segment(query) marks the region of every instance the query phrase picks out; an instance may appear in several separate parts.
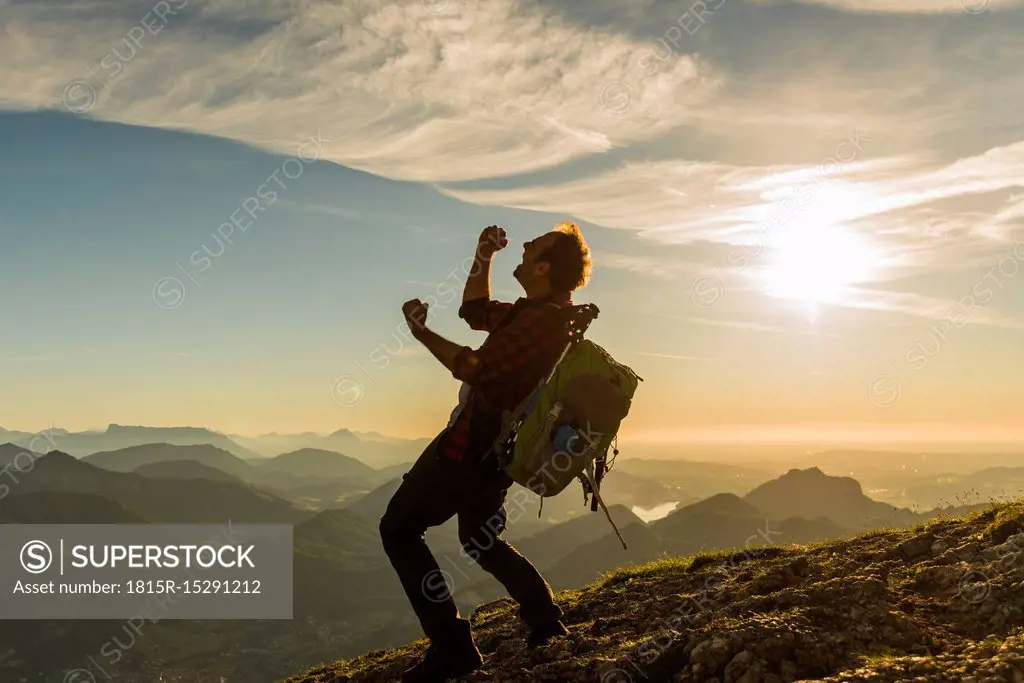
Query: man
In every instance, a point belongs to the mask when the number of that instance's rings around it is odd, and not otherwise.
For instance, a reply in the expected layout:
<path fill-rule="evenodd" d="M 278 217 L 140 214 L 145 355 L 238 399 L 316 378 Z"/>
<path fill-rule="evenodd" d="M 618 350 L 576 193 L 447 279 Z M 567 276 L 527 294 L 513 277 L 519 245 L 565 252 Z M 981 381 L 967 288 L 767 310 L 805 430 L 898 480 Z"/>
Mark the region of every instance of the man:
<path fill-rule="evenodd" d="M 501 537 L 506 521 L 504 502 L 512 481 L 487 454 L 501 428 L 502 410 L 513 410 L 553 368 L 566 343 L 560 309 L 572 305 L 571 293 L 588 282 L 591 268 L 590 251 L 576 223 L 561 223 L 554 230 L 524 244 L 522 260 L 513 273 L 526 293 L 513 304 L 490 299 L 490 268 L 493 255 L 507 244 L 504 229 L 491 225 L 481 233 L 458 315 L 473 329 L 490 332 L 478 350 L 451 342 L 426 328 L 427 306 L 415 299 L 403 304 L 403 312 L 413 335 L 463 384 L 459 403 L 447 425 L 419 457 L 392 498 L 379 526 L 383 545 L 430 642 L 425 658 L 404 674 L 403 682 L 438 682 L 470 673 L 483 663 L 474 643 L 468 620 L 461 618 L 437 563 L 424 540 L 424 531 L 457 515 L 459 536 L 465 552 L 504 585 L 519 605 L 519 616 L 528 628 L 528 646 L 535 647 L 567 632 L 550 588 L 534 566 Z"/>

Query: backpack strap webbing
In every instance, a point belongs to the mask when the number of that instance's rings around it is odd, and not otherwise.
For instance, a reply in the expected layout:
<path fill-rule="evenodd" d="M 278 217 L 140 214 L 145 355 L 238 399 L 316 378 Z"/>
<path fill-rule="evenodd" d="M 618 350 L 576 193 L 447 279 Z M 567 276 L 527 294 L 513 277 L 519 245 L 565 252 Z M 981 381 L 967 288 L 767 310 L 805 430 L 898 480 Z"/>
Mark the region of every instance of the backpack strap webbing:
<path fill-rule="evenodd" d="M 629 549 L 621 533 L 612 518 L 609 510 L 603 500 L 599 491 L 599 487 L 595 484 L 593 463 L 589 462 L 584 471 L 586 479 L 590 484 L 593 495 L 601 507 L 620 542 L 625 550 Z"/>

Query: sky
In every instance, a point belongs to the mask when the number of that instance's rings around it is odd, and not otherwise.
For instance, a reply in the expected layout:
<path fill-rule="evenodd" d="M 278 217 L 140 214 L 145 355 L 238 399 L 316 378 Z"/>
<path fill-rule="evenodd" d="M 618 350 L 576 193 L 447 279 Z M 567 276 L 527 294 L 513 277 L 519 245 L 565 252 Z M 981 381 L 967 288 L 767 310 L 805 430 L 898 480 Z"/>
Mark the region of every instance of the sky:
<path fill-rule="evenodd" d="M 467 262 L 481 228 L 501 223 L 513 244 L 494 261 L 494 297 L 512 301 L 522 293 L 511 274 L 523 243 L 565 219 L 580 222 L 595 254 L 594 280 L 574 298 L 601 307 L 589 336 L 644 378 L 621 435 L 642 440 L 737 440 L 842 435 L 846 438 L 1024 439 L 1024 272 L 1024 3 L 1020 0 L 931 0 L 477 1 L 173 0 L 133 3 L 110 0 L 0 0 L 0 384 L 0 427 L 20 430 L 101 428 L 110 423 L 203 426 L 237 434 L 365 429 L 401 436 L 429 436 L 440 429 L 457 401 L 458 381 L 401 330 L 401 302 L 416 297 L 436 302 L 430 324 L 441 334 L 472 347 L 484 340 L 456 317 Z"/>

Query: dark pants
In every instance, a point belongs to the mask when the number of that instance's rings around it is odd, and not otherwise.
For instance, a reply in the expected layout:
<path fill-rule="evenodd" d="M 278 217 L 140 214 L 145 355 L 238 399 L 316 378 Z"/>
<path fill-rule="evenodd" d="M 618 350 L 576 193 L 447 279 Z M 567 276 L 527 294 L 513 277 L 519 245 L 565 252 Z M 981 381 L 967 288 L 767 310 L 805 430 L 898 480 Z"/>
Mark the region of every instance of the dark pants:
<path fill-rule="evenodd" d="M 438 645 L 462 641 L 469 632 L 469 622 L 461 618 L 441 570 L 425 542 L 424 533 L 428 528 L 441 525 L 457 514 L 459 536 L 464 552 L 504 585 L 511 597 L 520 604 L 519 616 L 530 627 L 561 619 L 562 611 L 554 603 L 550 587 L 532 564 L 501 537 L 506 522 L 505 499 L 511 480 L 504 475 L 484 473 L 476 464 L 452 460 L 439 454 L 437 446 L 444 435 L 443 431 L 425 450 L 403 480 L 380 522 L 380 532 L 384 547 L 427 637 Z"/>

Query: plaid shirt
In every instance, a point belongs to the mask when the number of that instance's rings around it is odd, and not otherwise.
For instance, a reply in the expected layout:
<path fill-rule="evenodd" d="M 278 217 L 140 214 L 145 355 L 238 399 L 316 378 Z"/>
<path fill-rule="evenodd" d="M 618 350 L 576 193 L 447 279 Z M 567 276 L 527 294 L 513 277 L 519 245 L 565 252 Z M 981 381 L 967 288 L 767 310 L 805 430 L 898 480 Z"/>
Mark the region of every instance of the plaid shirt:
<path fill-rule="evenodd" d="M 466 347 L 456 355 L 453 376 L 470 386 L 469 397 L 447 431 L 442 448 L 442 454 L 456 460 L 483 457 L 500 431 L 502 411 L 514 410 L 551 370 L 567 343 L 560 312 L 548 303 L 557 303 L 561 307 L 573 305 L 569 294 L 562 294 L 543 299 L 520 298 L 513 304 L 491 300 L 482 297 L 463 302 L 458 314 L 472 329 L 490 332 L 485 342 L 476 350 Z"/>

